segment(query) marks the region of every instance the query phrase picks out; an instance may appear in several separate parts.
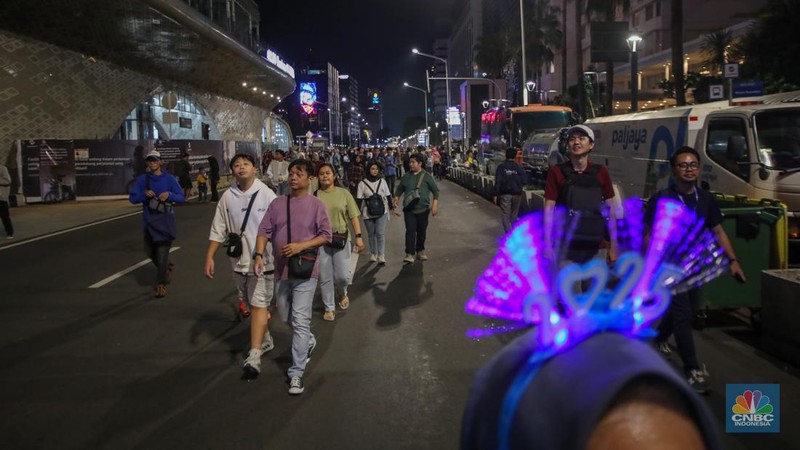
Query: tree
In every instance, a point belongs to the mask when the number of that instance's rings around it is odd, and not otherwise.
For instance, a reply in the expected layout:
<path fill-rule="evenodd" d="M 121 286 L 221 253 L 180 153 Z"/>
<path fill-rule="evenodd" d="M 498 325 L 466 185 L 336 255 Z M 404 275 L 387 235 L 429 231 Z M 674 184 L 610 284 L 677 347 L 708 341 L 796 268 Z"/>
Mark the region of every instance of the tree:
<path fill-rule="evenodd" d="M 684 55 L 683 36 L 683 0 L 671 0 L 671 41 L 672 71 L 674 79 L 675 93 L 675 97 L 677 106 L 686 106 L 686 100 L 684 84 L 683 59 Z"/>
<path fill-rule="evenodd" d="M 731 32 L 726 30 L 719 30 L 704 36 L 701 46 L 701 53 L 706 57 L 705 64 L 713 68 L 714 75 L 721 75 L 724 71 L 724 65 L 729 62 L 736 59 L 732 53 L 733 47 L 733 38 Z"/>
<path fill-rule="evenodd" d="M 739 47 L 744 59 L 744 63 L 742 67 L 742 75 L 746 77 L 756 77 L 765 80 L 765 93 L 778 92 L 795 87 L 800 84 L 800 61 L 797 56 L 800 52 L 800 44 L 795 36 L 800 15 L 800 0 L 771 0 L 760 12 L 756 23 L 743 38 Z"/>
<path fill-rule="evenodd" d="M 630 0 L 588 0 L 587 5 L 587 15 L 590 19 L 594 17 L 602 20 L 606 22 L 613 22 L 616 18 L 616 10 L 620 8 L 625 16 L 630 12 Z M 610 114 L 613 110 L 614 61 L 605 61 L 606 73 L 606 98 L 602 109 Z M 599 80 L 598 82 L 598 91 L 599 89 Z"/>
<path fill-rule="evenodd" d="M 563 39 L 562 23 L 559 19 L 560 8 L 551 6 L 549 0 L 525 0 L 524 12 L 526 16 L 525 20 L 526 62 L 526 71 L 537 84 L 537 86 L 541 86 L 542 67 L 548 65 L 553 62 L 556 50 L 561 47 Z M 521 54 L 520 48 L 521 44 L 520 29 L 515 27 L 512 42 L 515 42 L 515 54 Z"/>
<path fill-rule="evenodd" d="M 513 56 L 514 48 L 510 43 L 509 37 L 507 31 L 501 31 L 496 33 L 487 35 L 483 35 L 478 38 L 478 42 L 475 47 L 475 61 L 480 71 L 486 73 L 489 78 L 497 79 L 502 77 L 503 69 L 506 64 Z"/>

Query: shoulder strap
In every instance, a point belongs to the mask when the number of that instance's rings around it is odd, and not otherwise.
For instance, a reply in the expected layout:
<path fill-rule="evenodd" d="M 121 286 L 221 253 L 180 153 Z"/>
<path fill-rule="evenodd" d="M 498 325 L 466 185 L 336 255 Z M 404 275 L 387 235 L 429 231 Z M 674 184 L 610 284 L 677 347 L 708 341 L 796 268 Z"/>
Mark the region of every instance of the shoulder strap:
<path fill-rule="evenodd" d="M 256 197 L 257 197 L 257 194 L 261 191 L 256 191 L 251 197 L 246 212 L 243 222 L 240 229 L 240 235 L 244 233 L 250 213 Z"/>
<path fill-rule="evenodd" d="M 425 176 L 427 172 L 423 170 L 421 170 L 420 173 L 420 177 L 417 182 L 416 187 L 417 191 L 421 186 L 421 185 L 425 178 Z"/>
<path fill-rule="evenodd" d="M 290 196 L 288 195 L 286 196 L 287 200 L 286 202 L 287 204 L 286 208 L 287 214 L 287 243 L 291 243 L 291 223 L 290 202 Z"/>
<path fill-rule="evenodd" d="M 365 184 L 365 185 L 372 193 L 373 195 L 377 193 L 369 184 L 366 179 L 361 181 Z M 379 180 L 378 189 L 380 186 L 380 178 Z"/>

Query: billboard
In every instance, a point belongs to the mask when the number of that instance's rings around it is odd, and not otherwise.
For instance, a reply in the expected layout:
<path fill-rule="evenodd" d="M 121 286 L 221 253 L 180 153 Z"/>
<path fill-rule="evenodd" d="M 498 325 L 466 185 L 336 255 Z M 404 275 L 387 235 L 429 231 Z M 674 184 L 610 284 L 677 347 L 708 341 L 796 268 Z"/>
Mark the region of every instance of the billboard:
<path fill-rule="evenodd" d="M 310 82 L 302 82 L 300 85 L 300 105 L 306 115 L 316 115 L 317 91 L 316 83 Z"/>

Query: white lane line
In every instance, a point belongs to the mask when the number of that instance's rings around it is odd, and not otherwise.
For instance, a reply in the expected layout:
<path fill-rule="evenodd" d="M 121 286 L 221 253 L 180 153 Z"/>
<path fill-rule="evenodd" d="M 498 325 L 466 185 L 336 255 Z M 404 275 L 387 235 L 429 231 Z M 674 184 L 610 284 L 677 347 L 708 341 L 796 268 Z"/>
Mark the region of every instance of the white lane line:
<path fill-rule="evenodd" d="M 120 219 L 143 213 L 141 210 L 138 211 L 91 223 L 47 234 L 18 242 L 0 247 L 0 251 L 6 250 L 12 248 L 56 236 L 85 228 Z"/>
<path fill-rule="evenodd" d="M 88 287 L 90 289 L 94 289 L 99 288 L 129 273 L 152 262 L 148 259 L 146 259 L 117 273 L 110 276 Z M 170 249 L 170 253 L 177 251 L 181 247 L 173 247 Z"/>

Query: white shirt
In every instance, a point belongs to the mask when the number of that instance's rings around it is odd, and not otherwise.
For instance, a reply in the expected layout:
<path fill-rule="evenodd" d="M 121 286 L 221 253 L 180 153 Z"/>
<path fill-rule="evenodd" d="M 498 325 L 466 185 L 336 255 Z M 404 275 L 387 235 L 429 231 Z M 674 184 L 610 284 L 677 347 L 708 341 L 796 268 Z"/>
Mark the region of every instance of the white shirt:
<path fill-rule="evenodd" d="M 365 199 L 376 193 L 380 196 L 384 204 L 385 210 L 385 214 L 389 214 L 390 210 L 387 199 L 391 194 L 389 190 L 388 184 L 385 179 L 380 178 L 376 181 L 372 182 L 365 178 L 365 179 L 360 182 L 357 188 L 357 199 Z M 367 211 L 366 202 L 362 206 L 362 215 L 366 218 L 375 218 L 378 216 L 370 216 Z"/>
<path fill-rule="evenodd" d="M 225 242 L 229 233 L 240 233 L 243 220 L 252 195 L 258 192 L 257 196 L 254 202 L 242 237 L 243 249 L 242 255 L 238 258 L 230 258 L 233 270 L 236 272 L 248 274 L 253 272 L 252 261 L 259 225 L 270 204 L 277 196 L 272 190 L 257 178 L 247 191 L 243 192 L 234 184 L 221 195 L 211 227 L 209 239 L 220 243 Z M 267 246 L 263 259 L 265 264 L 265 270 L 269 271 L 274 269 L 271 246 Z"/>

